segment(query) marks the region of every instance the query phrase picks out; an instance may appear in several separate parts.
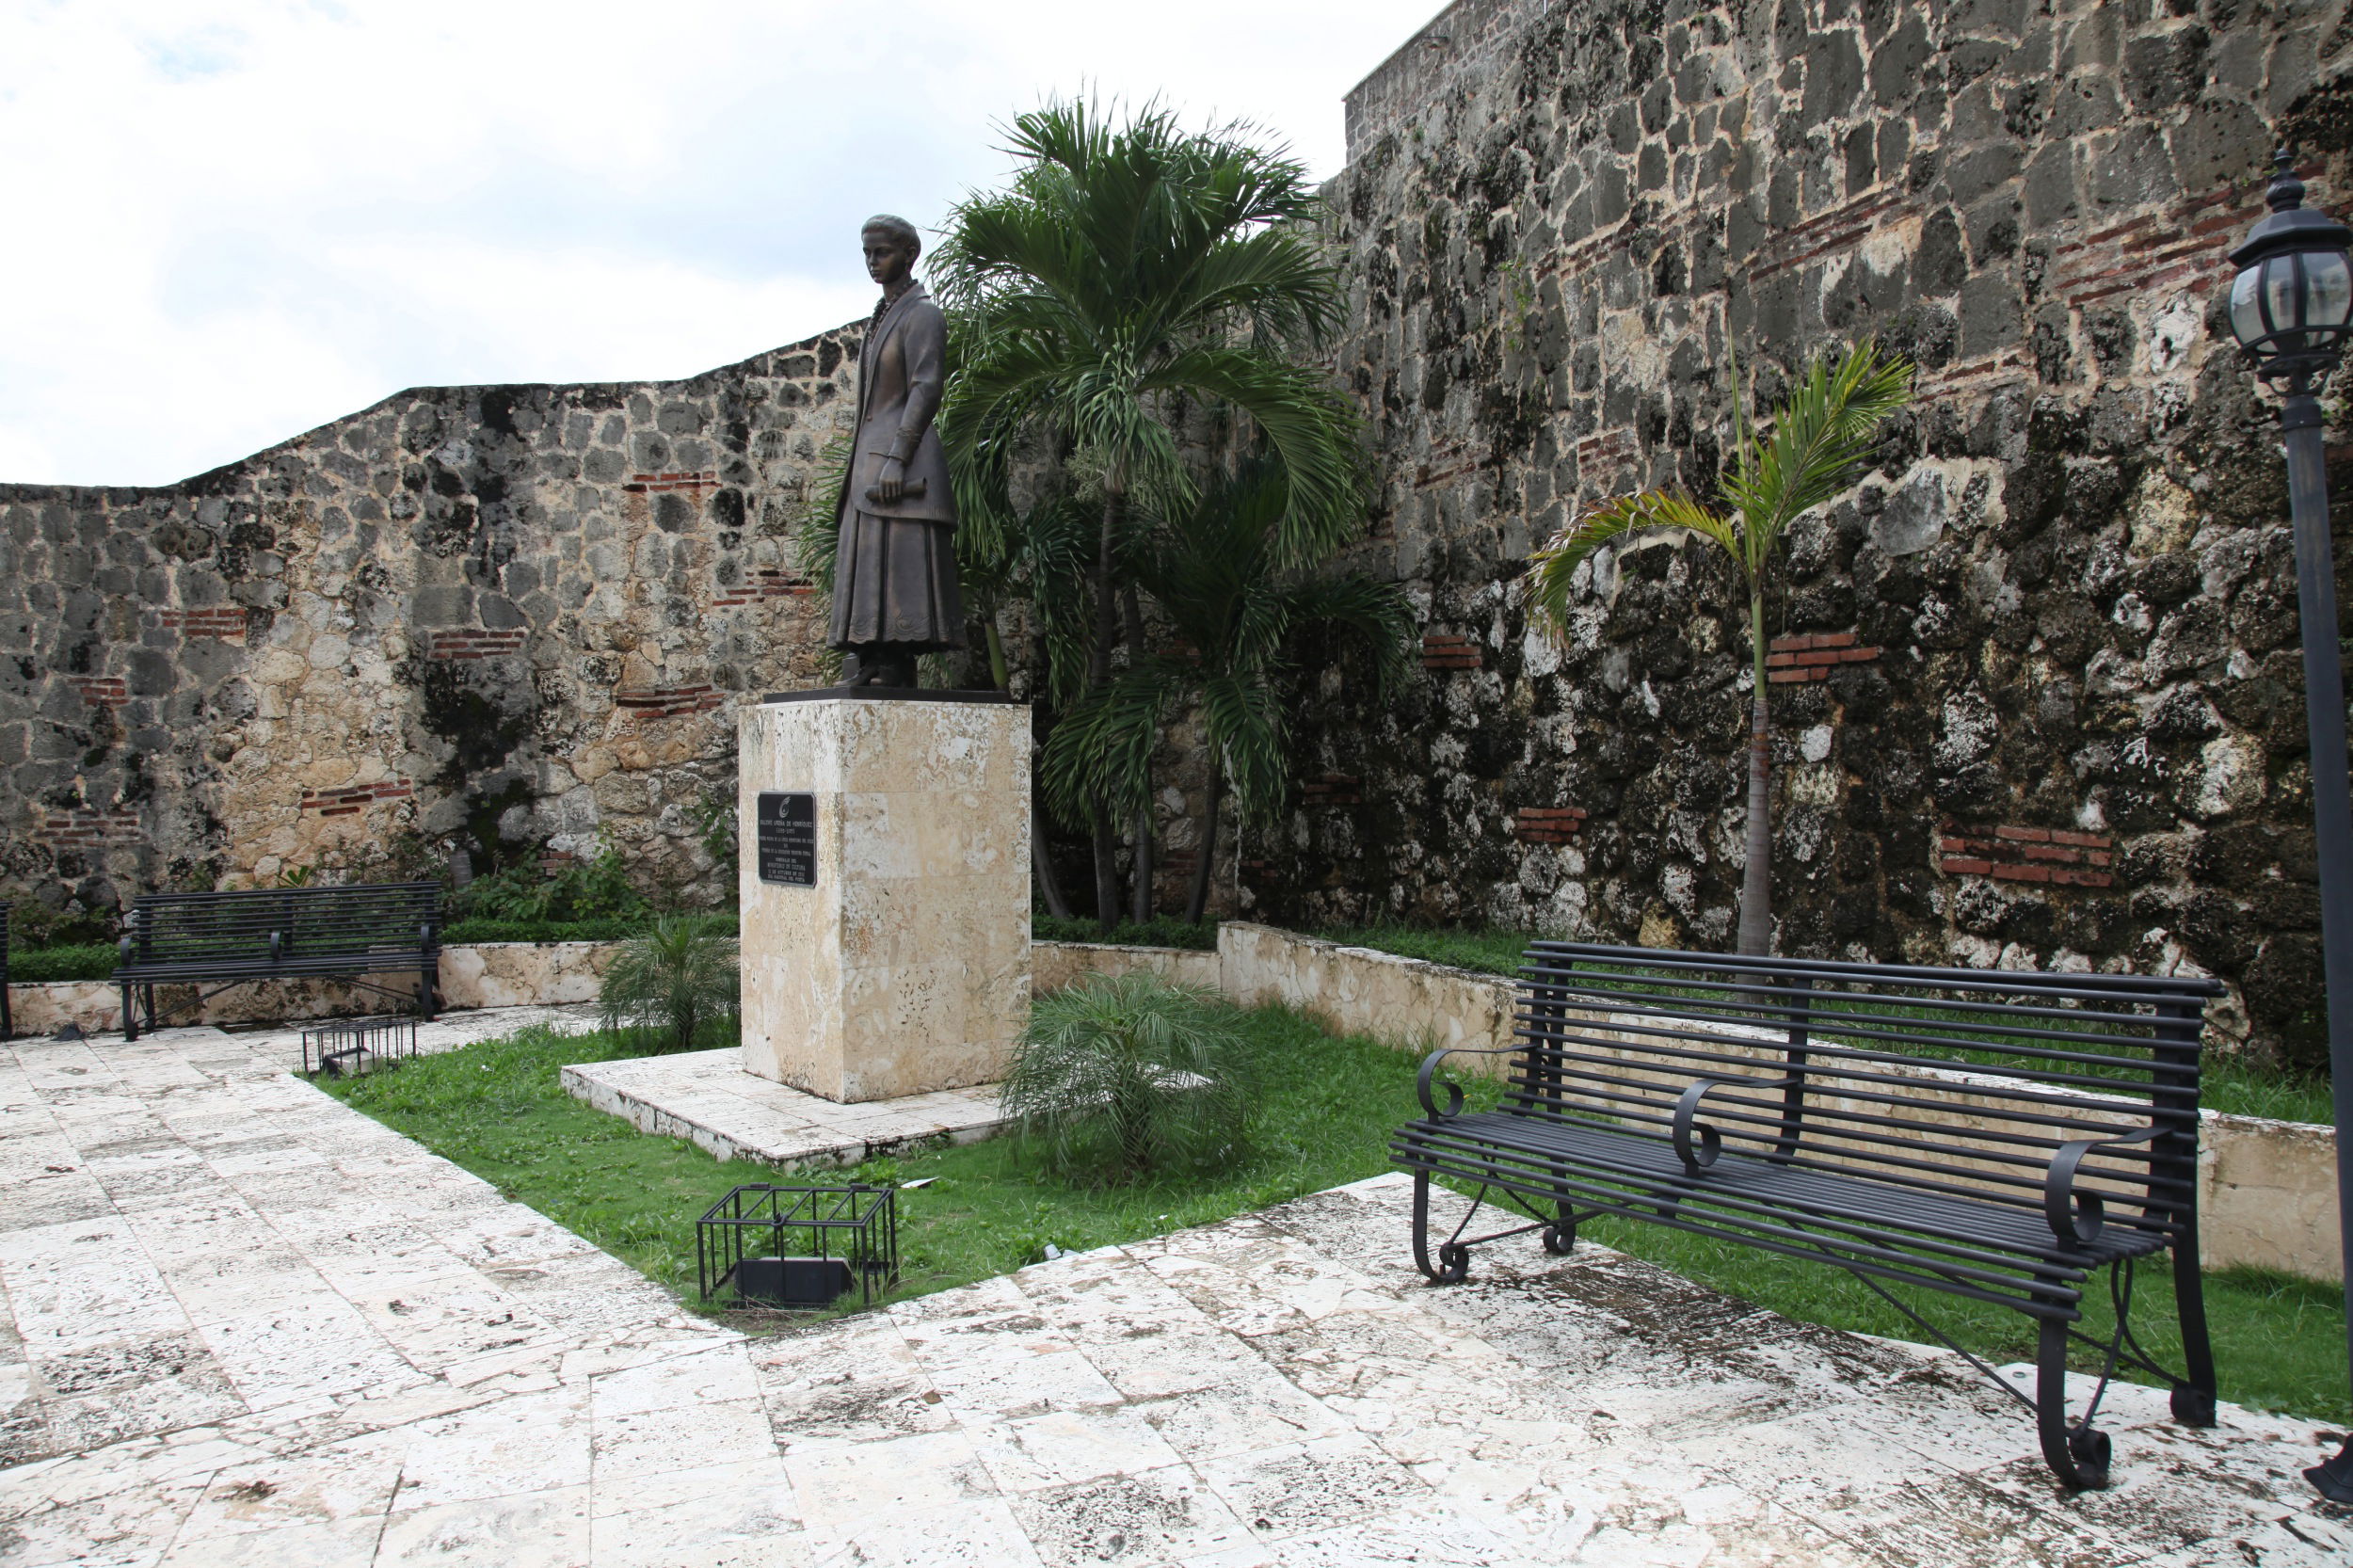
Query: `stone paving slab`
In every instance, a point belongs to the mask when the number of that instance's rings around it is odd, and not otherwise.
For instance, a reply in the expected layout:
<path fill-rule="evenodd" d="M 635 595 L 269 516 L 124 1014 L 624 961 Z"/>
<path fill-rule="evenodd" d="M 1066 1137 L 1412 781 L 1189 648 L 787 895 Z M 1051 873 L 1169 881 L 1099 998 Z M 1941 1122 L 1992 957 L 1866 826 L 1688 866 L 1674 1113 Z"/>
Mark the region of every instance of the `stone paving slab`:
<path fill-rule="evenodd" d="M 2112 1392 L 2118 1486 L 2072 1497 L 2049 1481 L 2018 1408 L 1939 1352 L 1796 1324 L 1599 1247 L 1564 1260 L 1491 1248 L 1468 1285 L 1427 1288 L 1405 1260 L 1407 1184 L 1385 1176 L 1211 1226 L 1060 1259 L 881 1311 L 751 1338 L 681 1312 L 668 1294 L 567 1231 L 286 1074 L 283 1041 L 185 1029 L 138 1041 L 19 1042 L 0 1065 L 0 1561 L 11 1568 L 406 1564 L 658 1568 L 952 1564 L 1220 1568 L 1585 1564 L 2307 1568 L 2353 1560 L 2353 1519 L 2314 1500 L 2297 1472 L 2328 1450 L 2318 1426 L 2225 1407 L 2213 1432 L 2175 1429 L 2156 1390 Z"/>
<path fill-rule="evenodd" d="M 837 1103 L 744 1071 L 740 1051 L 729 1048 L 564 1066 L 560 1078 L 568 1093 L 650 1133 L 688 1139 L 721 1160 L 743 1159 L 785 1169 L 851 1165 L 870 1158 L 942 1142 L 963 1144 L 992 1136 L 1007 1126 L 994 1085 L 908 1096 L 884 1101 Z"/>

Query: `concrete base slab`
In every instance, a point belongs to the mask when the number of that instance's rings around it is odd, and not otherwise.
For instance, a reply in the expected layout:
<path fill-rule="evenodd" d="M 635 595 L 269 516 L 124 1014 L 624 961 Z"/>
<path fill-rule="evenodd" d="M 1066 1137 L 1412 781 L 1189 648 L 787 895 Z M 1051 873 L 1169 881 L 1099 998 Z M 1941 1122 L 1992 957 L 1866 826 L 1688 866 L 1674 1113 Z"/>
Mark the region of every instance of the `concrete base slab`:
<path fill-rule="evenodd" d="M 963 1144 L 991 1136 L 1006 1127 L 994 1084 L 870 1101 L 838 1103 L 745 1071 L 741 1051 L 730 1048 L 570 1065 L 561 1068 L 561 1082 L 570 1094 L 650 1133 L 687 1139 L 720 1159 L 742 1159 L 782 1168 L 838 1166 L 937 1141 Z"/>

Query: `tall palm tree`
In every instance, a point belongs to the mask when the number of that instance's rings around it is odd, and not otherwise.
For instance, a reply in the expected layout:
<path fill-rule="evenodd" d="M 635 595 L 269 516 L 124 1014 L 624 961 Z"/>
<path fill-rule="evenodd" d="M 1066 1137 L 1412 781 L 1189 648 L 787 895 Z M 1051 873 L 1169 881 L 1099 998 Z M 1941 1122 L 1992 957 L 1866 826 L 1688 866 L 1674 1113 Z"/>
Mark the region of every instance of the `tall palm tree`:
<path fill-rule="evenodd" d="M 1683 492 L 1657 489 L 1607 499 L 1590 507 L 1531 556 L 1528 599 L 1531 614 L 1557 637 L 1566 634 L 1573 572 L 1598 547 L 1630 534 L 1657 529 L 1687 529 L 1719 546 L 1738 567 L 1749 599 L 1753 685 L 1744 870 L 1737 947 L 1743 955 L 1768 953 L 1771 941 L 1769 691 L 1764 601 L 1769 567 L 1784 534 L 1802 514 L 1832 500 L 1862 476 L 1881 427 L 1911 398 L 1913 368 L 1906 360 L 1882 357 L 1868 339 L 1850 347 L 1833 365 L 1828 354 L 1817 359 L 1777 410 L 1769 433 L 1747 423 L 1736 363 L 1733 368 L 1736 435 L 1732 464 L 1719 483 L 1723 510 L 1711 510 Z"/>
<path fill-rule="evenodd" d="M 1230 780 L 1244 820 L 1269 821 L 1287 793 L 1286 727 L 1278 682 L 1299 640 L 1311 633 L 1337 634 L 1369 657 L 1376 699 L 1385 698 L 1409 674 L 1413 616 L 1401 590 L 1365 576 L 1285 566 L 1280 526 L 1289 500 L 1281 468 L 1262 458 L 1206 488 L 1189 511 L 1155 529 L 1135 563 L 1136 580 L 1171 625 L 1180 651 L 1138 656 L 1112 679 L 1089 690 L 1064 718 L 1048 744 L 1048 799 L 1064 816 L 1077 817 L 1098 800 L 1128 811 L 1147 805 L 1150 758 L 1167 719 L 1196 705 L 1203 714 L 1209 781 L 1186 918 L 1198 922 L 1205 910 L 1223 801 Z"/>
<path fill-rule="evenodd" d="M 1130 513 L 1181 513 L 1193 489 L 1176 424 L 1185 406 L 1210 403 L 1229 408 L 1281 468 L 1288 485 L 1276 531 L 1278 565 L 1305 560 L 1338 536 L 1358 514 L 1357 420 L 1327 376 L 1294 361 L 1296 352 L 1321 344 L 1339 320 L 1343 287 L 1314 230 L 1321 203 L 1303 166 L 1280 150 L 1257 145 L 1247 126 L 1187 133 L 1168 111 L 1149 105 L 1119 126 L 1090 103 L 1054 103 L 1015 120 L 1009 143 L 1020 165 L 1006 190 L 973 197 L 955 208 L 931 273 L 960 344 L 940 421 L 965 527 L 982 536 L 1017 526 L 1012 481 L 1018 458 L 1040 450 L 1076 455 L 1099 498 L 1084 658 L 1056 679 L 1064 698 L 1112 680 Z M 1118 911 L 1108 800 L 1093 802 L 1098 918 L 1109 925 Z"/>

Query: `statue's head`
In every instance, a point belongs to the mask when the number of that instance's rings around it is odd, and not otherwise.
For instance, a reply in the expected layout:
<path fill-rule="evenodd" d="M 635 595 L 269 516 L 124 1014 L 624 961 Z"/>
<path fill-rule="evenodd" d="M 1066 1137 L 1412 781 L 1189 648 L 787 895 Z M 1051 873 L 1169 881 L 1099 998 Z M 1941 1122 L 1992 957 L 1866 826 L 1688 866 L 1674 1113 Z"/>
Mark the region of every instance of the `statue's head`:
<path fill-rule="evenodd" d="M 869 219 L 862 227 L 862 244 L 870 276 L 874 282 L 888 287 L 907 278 L 921 250 L 920 239 L 913 224 L 892 215 L 879 215 Z"/>

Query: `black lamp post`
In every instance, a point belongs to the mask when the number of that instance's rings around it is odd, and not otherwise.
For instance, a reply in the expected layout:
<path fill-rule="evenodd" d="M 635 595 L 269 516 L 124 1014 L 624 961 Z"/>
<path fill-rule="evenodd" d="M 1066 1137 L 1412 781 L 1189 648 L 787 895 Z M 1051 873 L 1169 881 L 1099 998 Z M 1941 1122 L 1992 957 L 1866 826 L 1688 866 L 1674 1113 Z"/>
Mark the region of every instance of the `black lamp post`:
<path fill-rule="evenodd" d="M 2232 327 L 2258 376 L 2281 391 L 2304 660 L 2329 1035 L 2338 1152 L 2338 1194 L 2344 1254 L 2348 1267 L 2348 1356 L 2353 1359 L 2353 1165 L 2345 1143 L 2353 1132 L 2353 799 L 2348 798 L 2347 737 L 2318 387 L 2338 362 L 2353 314 L 2353 230 L 2301 204 L 2304 189 L 2282 149 L 2266 199 L 2271 209 L 2230 257 L 2240 268 L 2229 296 Z M 2305 1471 L 2307 1479 L 2329 1500 L 2353 1504 L 2353 1435 L 2332 1460 Z"/>

